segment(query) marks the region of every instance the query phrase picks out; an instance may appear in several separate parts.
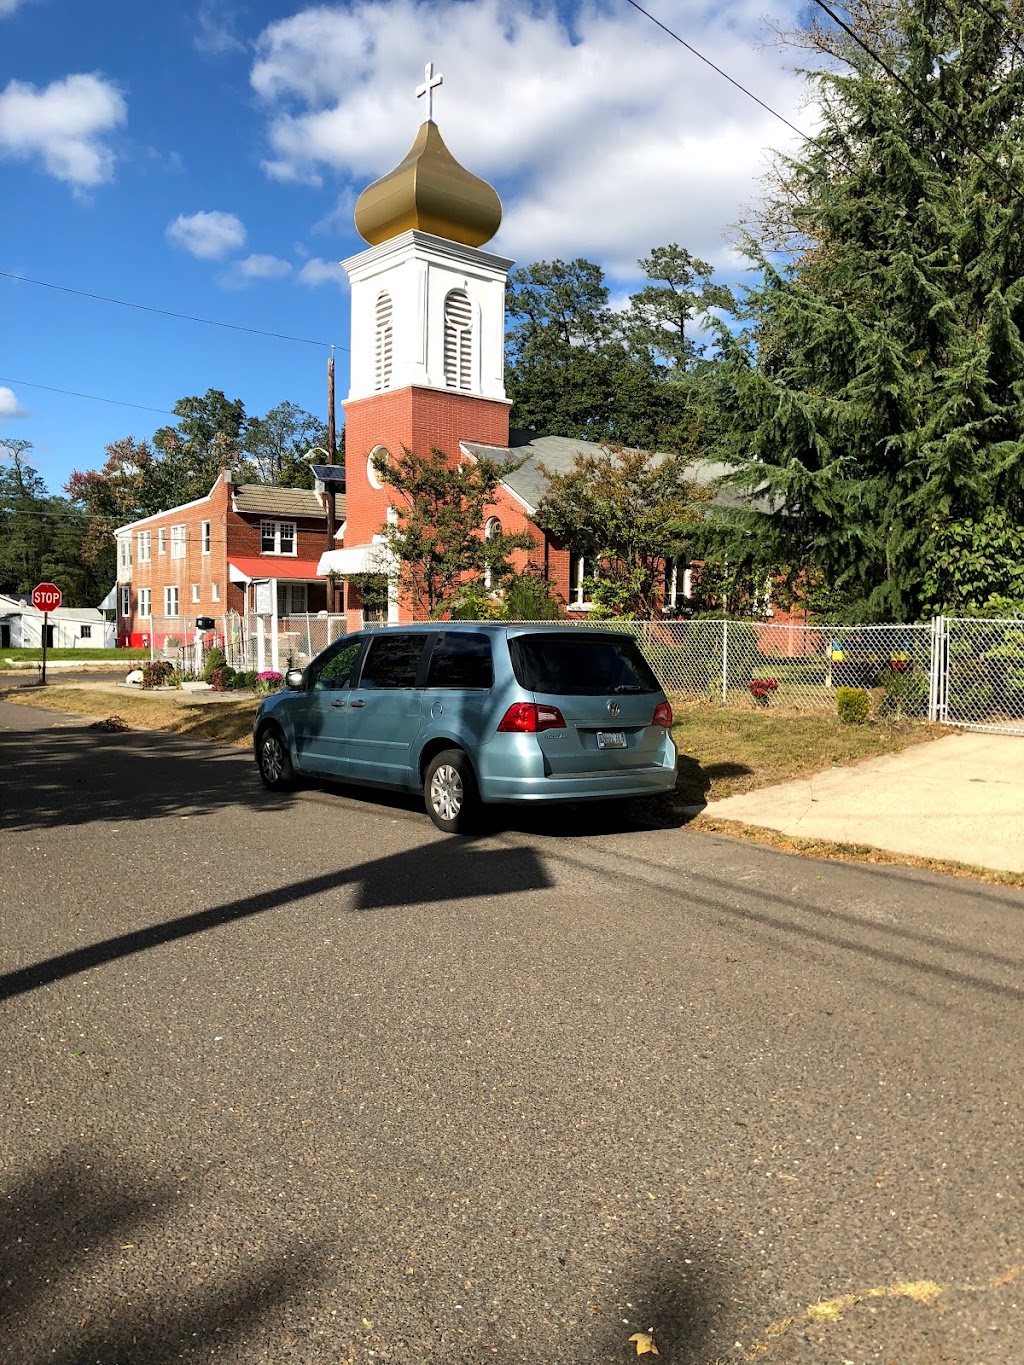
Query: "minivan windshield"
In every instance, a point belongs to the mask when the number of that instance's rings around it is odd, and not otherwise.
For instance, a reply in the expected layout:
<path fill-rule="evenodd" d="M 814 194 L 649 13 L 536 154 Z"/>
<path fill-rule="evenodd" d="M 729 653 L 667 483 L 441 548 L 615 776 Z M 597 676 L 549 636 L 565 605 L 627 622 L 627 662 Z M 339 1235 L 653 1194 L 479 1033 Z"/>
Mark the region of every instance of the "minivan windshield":
<path fill-rule="evenodd" d="M 582 629 L 571 635 L 542 633 L 512 637 L 508 642 L 515 676 L 522 687 L 534 692 L 558 695 L 600 695 L 654 693 L 660 691 L 659 683 L 634 641 L 620 636 L 608 636 L 596 631 Z"/>

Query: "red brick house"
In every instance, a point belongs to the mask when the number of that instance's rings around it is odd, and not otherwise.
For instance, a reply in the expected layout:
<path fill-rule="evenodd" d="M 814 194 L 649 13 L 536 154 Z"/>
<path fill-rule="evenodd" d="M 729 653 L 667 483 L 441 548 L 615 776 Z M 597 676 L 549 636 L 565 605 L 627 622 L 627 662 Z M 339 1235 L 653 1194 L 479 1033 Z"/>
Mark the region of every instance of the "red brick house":
<path fill-rule="evenodd" d="M 324 495 L 313 491 L 234 483 L 230 471 L 223 471 L 207 496 L 121 527 L 114 532 L 117 543 L 117 633 L 119 645 L 163 645 L 167 636 L 191 637 L 199 617 L 215 619 L 214 634 L 220 631 L 220 618 L 230 612 L 285 617 L 329 609 L 330 584 L 316 572 L 318 561 L 326 546 L 328 521 Z M 338 521 L 344 522 L 344 496 L 335 498 Z"/>

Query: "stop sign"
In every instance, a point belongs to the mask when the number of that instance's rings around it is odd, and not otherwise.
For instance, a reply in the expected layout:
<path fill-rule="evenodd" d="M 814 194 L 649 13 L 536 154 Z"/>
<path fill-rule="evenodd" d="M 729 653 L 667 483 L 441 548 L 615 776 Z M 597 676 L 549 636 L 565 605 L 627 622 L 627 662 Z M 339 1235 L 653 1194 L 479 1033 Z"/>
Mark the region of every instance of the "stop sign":
<path fill-rule="evenodd" d="M 33 607 L 44 613 L 56 610 L 62 605 L 62 592 L 55 584 L 44 582 L 36 586 L 31 595 L 31 600 Z"/>

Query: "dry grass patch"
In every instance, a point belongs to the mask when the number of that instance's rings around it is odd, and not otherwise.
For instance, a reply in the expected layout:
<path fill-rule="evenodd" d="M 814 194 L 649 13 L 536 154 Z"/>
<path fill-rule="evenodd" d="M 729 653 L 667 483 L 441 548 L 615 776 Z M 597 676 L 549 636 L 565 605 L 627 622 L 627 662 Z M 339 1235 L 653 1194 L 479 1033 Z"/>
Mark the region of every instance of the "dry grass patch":
<path fill-rule="evenodd" d="M 132 692 L 103 683 L 11 689 L 0 694 L 1 700 L 100 719 L 119 715 L 131 728 L 158 730 L 216 742 L 245 746 L 250 743 L 252 722 L 258 701 L 252 697 L 209 700 L 200 700 L 193 694 L 182 692 Z"/>
<path fill-rule="evenodd" d="M 865 725 L 845 725 L 835 714 L 786 711 L 772 708 L 755 710 L 729 709 L 674 699 L 676 722 L 672 730 L 680 755 L 680 774 L 675 798 L 693 806 L 818 773 L 833 766 L 844 766 L 895 752 L 949 733 L 923 721 L 874 721 Z"/>

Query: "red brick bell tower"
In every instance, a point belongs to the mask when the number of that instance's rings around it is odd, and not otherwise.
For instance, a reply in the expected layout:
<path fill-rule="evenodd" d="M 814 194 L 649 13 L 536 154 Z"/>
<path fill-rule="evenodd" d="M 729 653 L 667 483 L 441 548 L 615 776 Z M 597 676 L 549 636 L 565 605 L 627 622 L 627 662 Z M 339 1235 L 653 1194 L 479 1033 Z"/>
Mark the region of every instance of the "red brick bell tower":
<path fill-rule="evenodd" d="M 355 224 L 369 247 L 343 263 L 351 283 L 351 387 L 346 401 L 346 548 L 329 552 L 321 562 L 321 571 L 349 575 L 385 571 L 391 576 L 389 620 L 410 620 L 410 608 L 399 598 L 395 569 L 382 556 L 379 538 L 397 494 L 378 482 L 371 457 L 381 448 L 396 456 L 405 447 L 424 454 L 436 446 L 457 461 L 460 441 L 507 447 L 509 402 L 504 390 L 504 305 L 506 276 L 513 262 L 481 250 L 500 225 L 501 205 L 494 188 L 465 170 L 450 154 L 430 114 L 433 91 L 442 81 L 428 64 L 425 81 L 416 94 L 427 97 L 427 115 L 407 156 L 393 171 L 364 191 L 356 205 Z M 361 611 L 349 610 L 349 627 L 361 625 Z"/>

